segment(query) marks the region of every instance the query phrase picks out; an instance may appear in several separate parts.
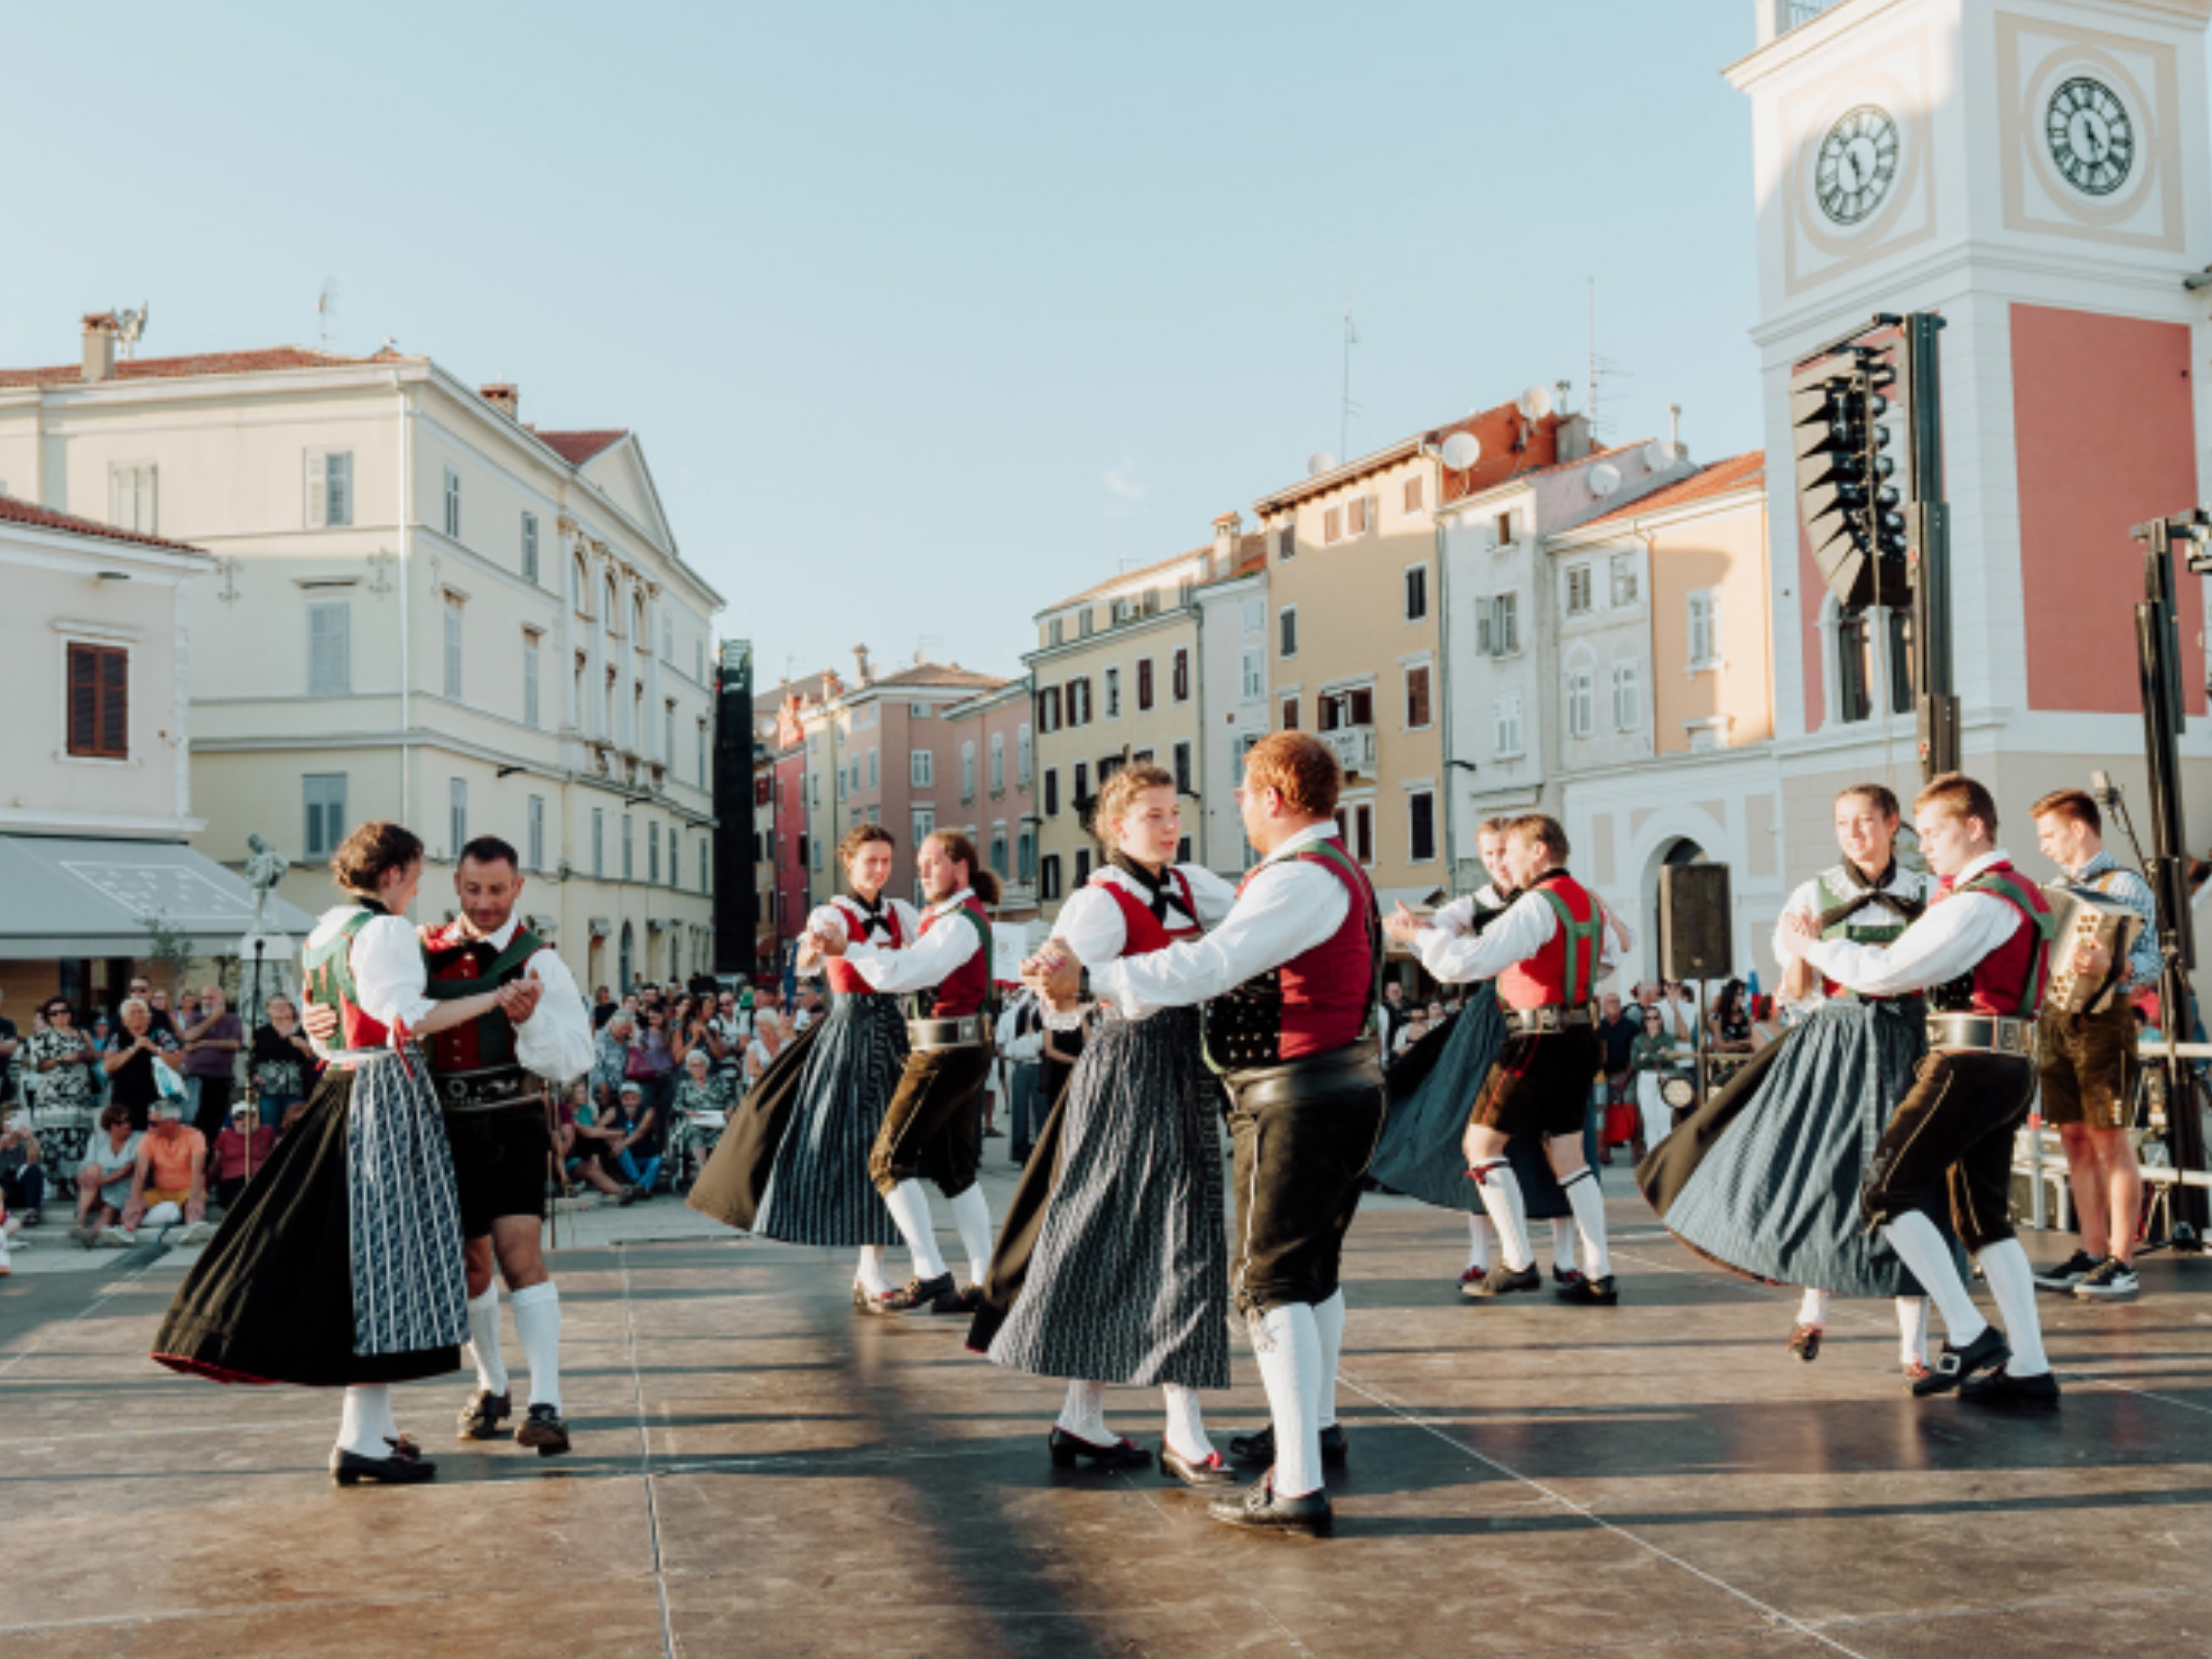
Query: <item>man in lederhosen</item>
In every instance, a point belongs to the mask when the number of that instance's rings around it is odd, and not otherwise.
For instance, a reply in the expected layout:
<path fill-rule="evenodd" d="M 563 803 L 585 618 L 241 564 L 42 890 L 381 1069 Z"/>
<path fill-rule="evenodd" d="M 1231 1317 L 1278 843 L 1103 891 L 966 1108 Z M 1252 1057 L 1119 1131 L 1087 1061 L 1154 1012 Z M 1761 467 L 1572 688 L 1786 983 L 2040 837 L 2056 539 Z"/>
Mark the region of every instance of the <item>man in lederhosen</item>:
<path fill-rule="evenodd" d="M 589 1010 L 567 965 L 514 915 L 523 885 L 516 849 L 500 838 L 483 836 L 463 848 L 454 876 L 461 916 L 445 927 L 419 929 L 428 964 L 428 995 L 440 1001 L 519 982 L 533 1000 L 520 1021 L 497 1011 L 433 1035 L 425 1047 L 451 1145 L 465 1243 L 470 1338 L 478 1384 L 459 1414 L 459 1436 L 465 1441 L 498 1438 L 514 1413 L 501 1345 L 498 1275 L 504 1279 L 532 1377 L 526 1413 L 513 1431 L 515 1443 L 550 1456 L 570 1449 L 559 1381 L 560 1301 L 543 1256 L 540 1241 L 552 1148 L 546 1093 L 591 1071 L 593 1036 Z M 318 1008 L 302 1017 L 313 1034 L 329 1017 Z"/>
<path fill-rule="evenodd" d="M 1516 896 L 1504 913 L 1479 934 L 1449 936 L 1400 908 L 1386 924 L 1392 936 L 1415 947 L 1429 972 L 1445 983 L 1493 980 L 1510 1035 L 1474 1107 L 1464 1144 L 1470 1171 L 1498 1234 L 1504 1267 L 1468 1290 L 1475 1300 L 1539 1290 L 1542 1282 L 1529 1247 L 1523 1194 L 1506 1153 L 1514 1135 L 1537 1133 L 1567 1200 L 1583 1243 L 1583 1277 L 1557 1289 L 1561 1301 L 1611 1306 L 1618 1297 L 1610 1267 L 1601 1189 L 1585 1152 L 1584 1131 L 1592 1084 L 1603 1062 L 1592 1008 L 1595 986 L 1610 969 L 1604 908 L 1565 867 L 1570 849 L 1563 828 L 1548 816 L 1533 815 L 1515 820 L 1507 831 L 1506 860 Z"/>
<path fill-rule="evenodd" d="M 1382 958 L 1380 925 L 1371 885 L 1338 837 L 1334 816 L 1341 775 L 1332 752 L 1313 735 L 1287 731 L 1265 738 L 1247 755 L 1239 800 L 1247 840 L 1263 854 L 1221 926 L 1203 939 L 1098 966 L 1091 975 L 1098 994 L 1129 1012 L 1204 1003 L 1206 1055 L 1230 1090 L 1236 1230 L 1231 1285 L 1259 1361 L 1273 1421 L 1267 1428 L 1231 1440 L 1235 1458 L 1272 1465 L 1252 1488 L 1213 1500 L 1209 1513 L 1225 1525 L 1324 1536 L 1334 1529 L 1322 1468 L 1346 1462 L 1346 1443 L 1334 1406 L 1346 1311 L 1340 1279 L 1342 1245 L 1382 1122 L 1385 1086 L 1372 1027 Z M 1082 969 L 1072 955 L 1045 952 L 1030 981 L 1056 1010 L 1078 1005 Z"/>
<path fill-rule="evenodd" d="M 972 842 L 959 831 L 939 830 L 926 837 L 916 851 L 917 872 L 928 901 L 917 939 L 902 948 L 849 941 L 843 933 L 808 933 L 805 942 L 812 957 L 842 957 L 877 993 L 915 993 L 917 1017 L 908 1019 L 909 1055 L 870 1156 L 870 1174 L 910 1249 L 914 1271 L 906 1286 L 868 1301 L 869 1311 L 896 1315 L 926 1304 L 939 1313 L 973 1315 L 981 1305 L 981 1284 L 989 1265 L 993 1240 L 988 1202 L 979 1186 L 981 1096 L 993 1060 L 992 934 L 987 906 L 1000 896 L 996 875 L 981 865 Z M 939 1250 L 921 1177 L 933 1180 L 948 1200 L 968 1261 L 968 1282 L 957 1288 Z"/>

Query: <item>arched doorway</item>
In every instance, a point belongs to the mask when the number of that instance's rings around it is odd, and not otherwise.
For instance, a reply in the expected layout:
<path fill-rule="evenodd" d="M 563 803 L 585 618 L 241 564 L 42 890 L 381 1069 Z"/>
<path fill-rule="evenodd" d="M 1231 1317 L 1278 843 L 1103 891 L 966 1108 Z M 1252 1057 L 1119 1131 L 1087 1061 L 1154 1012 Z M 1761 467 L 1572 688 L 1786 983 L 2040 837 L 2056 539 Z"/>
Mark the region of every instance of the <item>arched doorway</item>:
<path fill-rule="evenodd" d="M 626 994 L 632 988 L 634 982 L 633 965 L 634 936 L 632 925 L 625 921 L 619 937 L 618 958 L 618 984 L 621 994 Z"/>

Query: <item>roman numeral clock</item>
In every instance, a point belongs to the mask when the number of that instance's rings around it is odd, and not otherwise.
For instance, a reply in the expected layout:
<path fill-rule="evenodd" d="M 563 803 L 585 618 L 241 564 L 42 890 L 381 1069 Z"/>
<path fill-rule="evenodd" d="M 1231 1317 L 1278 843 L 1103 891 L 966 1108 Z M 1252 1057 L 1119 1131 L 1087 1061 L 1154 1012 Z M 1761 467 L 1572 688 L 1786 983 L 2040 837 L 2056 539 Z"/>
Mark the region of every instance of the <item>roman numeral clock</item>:
<path fill-rule="evenodd" d="M 2066 79 L 2051 96 L 2045 113 L 2045 131 L 2051 156 L 2063 177 L 2077 190 L 2090 197 L 2108 197 L 2124 185 L 2132 167 L 2136 147 L 2134 125 L 2124 105 L 2108 86 L 2087 76 Z"/>
<path fill-rule="evenodd" d="M 1883 107 L 1869 102 L 1849 110 L 1830 127 L 1820 143 L 1815 161 L 1814 190 L 1820 210 L 1837 225 L 1856 226 L 1885 202 L 1898 179 L 1900 138 L 1898 123 Z"/>

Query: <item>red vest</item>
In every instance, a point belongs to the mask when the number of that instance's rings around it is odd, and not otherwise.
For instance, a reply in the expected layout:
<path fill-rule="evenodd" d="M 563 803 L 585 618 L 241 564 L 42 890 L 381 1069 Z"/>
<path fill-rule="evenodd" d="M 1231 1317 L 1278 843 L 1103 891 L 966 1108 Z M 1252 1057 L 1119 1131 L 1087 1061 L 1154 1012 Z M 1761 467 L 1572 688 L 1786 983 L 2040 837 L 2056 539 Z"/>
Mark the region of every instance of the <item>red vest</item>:
<path fill-rule="evenodd" d="M 1319 851 L 1319 842 L 1299 849 L 1289 856 L 1324 869 L 1345 886 L 1349 901 L 1344 919 L 1331 937 L 1281 965 L 1279 970 L 1281 997 L 1279 1057 L 1289 1060 L 1345 1047 L 1358 1039 L 1370 1016 L 1376 973 L 1369 930 L 1376 903 L 1368 879 L 1334 837 L 1327 837 L 1336 856 Z"/>
<path fill-rule="evenodd" d="M 1564 870 L 1554 870 L 1537 878 L 1516 901 L 1547 891 L 1556 895 L 1577 927 L 1559 927 L 1552 937 L 1534 955 L 1498 974 L 1495 984 L 1498 999 L 1508 1010 L 1521 1011 L 1588 1001 L 1596 977 L 1601 940 L 1598 932 L 1579 933 L 1582 927 L 1593 927 L 1599 922 L 1595 898 Z M 1571 946 L 1577 950 L 1571 963 Z"/>
<path fill-rule="evenodd" d="M 431 1068 L 437 1073 L 472 1072 L 493 1066 L 515 1066 L 514 1026 L 507 1016 L 495 1007 L 475 1019 L 444 1029 L 426 1040 Z M 504 952 L 495 945 L 466 933 L 458 921 L 443 928 L 420 930 L 427 960 L 427 980 L 433 984 L 485 979 Z M 526 955 L 498 975 L 501 984 L 520 977 L 528 966 Z M 520 927 L 509 941 L 509 949 L 528 932 Z"/>
<path fill-rule="evenodd" d="M 888 901 L 883 902 L 881 931 L 889 936 L 883 939 L 869 938 L 866 916 L 858 905 L 841 896 L 830 901 L 845 918 L 848 939 L 900 949 L 905 945 L 897 915 Z M 840 994 L 873 994 L 873 990 L 859 971 L 842 957 L 824 958 L 825 976 L 831 989 Z"/>
<path fill-rule="evenodd" d="M 1113 898 L 1121 913 L 1125 928 L 1124 957 L 1155 953 L 1177 940 L 1196 937 L 1203 931 L 1194 923 L 1170 931 L 1152 912 L 1149 906 L 1122 884 L 1100 871 L 1091 877 L 1089 884 L 1102 889 Z M 1195 906 L 1187 878 L 1178 870 L 1171 871 L 1185 913 L 1195 916 Z"/>
<path fill-rule="evenodd" d="M 2034 1018 L 2039 1012 L 2049 978 L 2049 955 L 2043 933 L 2050 910 L 2038 885 L 2021 876 L 2008 861 L 1988 866 L 1961 888 L 1954 889 L 1948 878 L 1941 884 L 1938 899 L 1948 899 L 1961 892 L 1976 892 L 2005 903 L 2015 912 L 2020 922 L 2003 943 L 1976 963 L 1970 975 L 1969 1009 L 1974 1013 L 1992 1017 Z M 2007 884 L 1990 880 L 1997 874 L 2012 878 Z"/>
<path fill-rule="evenodd" d="M 389 1043 L 389 1027 L 368 1016 L 354 1000 L 355 983 L 350 970 L 350 952 L 360 930 L 374 915 L 384 912 L 362 910 L 348 920 L 337 934 L 303 951 L 303 995 L 305 1000 L 334 1010 L 341 1022 L 336 1048 L 349 1049 L 381 1048 Z"/>
<path fill-rule="evenodd" d="M 937 986 L 930 1003 L 930 1018 L 957 1018 L 981 1011 L 991 988 L 992 953 L 986 942 Z M 920 932 L 925 935 L 940 922 L 975 932 L 979 923 L 981 940 L 990 939 L 988 914 L 981 903 L 970 894 L 961 908 L 963 915 L 933 911 L 923 917 Z"/>

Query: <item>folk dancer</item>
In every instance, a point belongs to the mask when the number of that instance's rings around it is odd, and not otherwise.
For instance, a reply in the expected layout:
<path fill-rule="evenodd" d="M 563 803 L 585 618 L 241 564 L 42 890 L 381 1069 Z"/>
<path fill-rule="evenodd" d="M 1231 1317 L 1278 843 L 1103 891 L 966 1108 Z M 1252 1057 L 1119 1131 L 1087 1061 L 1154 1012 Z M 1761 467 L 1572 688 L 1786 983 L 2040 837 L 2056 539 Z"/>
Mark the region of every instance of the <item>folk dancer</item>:
<path fill-rule="evenodd" d="M 1798 961 L 1789 962 L 1780 991 L 1796 1017 L 1784 1036 L 1756 1054 L 1650 1154 L 1637 1173 L 1640 1188 L 1668 1229 L 1705 1258 L 1769 1283 L 1803 1287 L 1788 1351 L 1807 1364 L 1819 1357 L 1832 1295 L 1893 1297 L 1900 1335 L 1899 1363 L 1909 1384 L 1925 1376 L 1928 1304 L 1917 1278 L 1886 1243 L 1866 1229 L 1856 1199 L 1891 1104 L 1908 1091 L 1925 1050 L 1925 1010 L 1918 996 L 1860 997 Z M 1843 861 L 1795 890 L 1780 919 L 1811 918 L 1823 939 L 1875 946 L 1893 945 L 1925 910 L 1932 883 L 1894 857 L 1901 816 L 1896 797 L 1884 784 L 1860 783 L 1836 797 L 1832 818 Z M 1788 942 L 1777 933 L 1777 958 L 1789 961 Z"/>
<path fill-rule="evenodd" d="M 1347 1456 L 1334 1403 L 1346 1305 L 1340 1284 L 1342 1246 L 1384 1116 L 1384 1084 L 1373 1028 L 1383 951 L 1371 886 L 1336 834 L 1334 812 L 1342 778 L 1333 753 L 1314 735 L 1287 731 L 1265 737 L 1249 753 L 1238 799 L 1247 839 L 1262 855 L 1221 925 L 1206 937 L 1099 965 L 1091 975 L 1092 993 L 1128 1017 L 1202 1004 L 1206 1054 L 1229 1088 L 1237 1218 L 1230 1286 L 1255 1346 L 1270 1407 L 1270 1426 L 1230 1441 L 1232 1458 L 1271 1465 L 1254 1486 L 1212 1500 L 1208 1512 L 1224 1525 L 1325 1536 L 1334 1524 L 1322 1472 Z M 1077 1006 L 1081 969 L 1072 951 L 1030 978 L 1054 1010 Z"/>
<path fill-rule="evenodd" d="M 896 1315 L 926 1304 L 940 1313 L 973 1315 L 978 1309 L 993 1241 L 988 1203 L 976 1182 L 981 1156 L 981 1097 L 992 1061 L 992 933 L 986 905 L 997 902 L 1000 884 L 964 835 L 950 830 L 933 832 L 917 848 L 916 866 L 928 903 L 911 943 L 897 946 L 853 939 L 841 928 L 809 928 L 803 955 L 843 961 L 872 993 L 915 994 L 918 1016 L 907 1023 L 909 1054 L 875 1138 L 867 1170 L 910 1252 L 913 1273 L 905 1286 L 871 1298 L 868 1311 Z M 968 1282 L 957 1289 L 938 1248 L 930 1206 L 919 1182 L 927 1176 L 947 1199 L 968 1260 Z"/>
<path fill-rule="evenodd" d="M 1426 1203 L 1466 1212 L 1470 1236 L 1467 1263 L 1457 1282 L 1462 1296 L 1484 1298 L 1492 1265 L 1489 1237 L 1492 1228 L 1479 1186 L 1469 1180 L 1463 1147 L 1468 1103 L 1477 1094 L 1507 1036 L 1492 986 L 1478 986 L 1461 1011 L 1407 1051 L 1389 1071 L 1390 1109 L 1370 1173 L 1384 1186 Z M 1553 1281 L 1565 1287 L 1583 1277 L 1574 1264 L 1571 1209 L 1545 1157 L 1541 1135 L 1522 1133 L 1509 1140 L 1508 1155 L 1522 1192 L 1525 1215 L 1550 1223 Z M 1477 848 L 1491 880 L 1471 896 L 1455 900 L 1434 912 L 1429 925 L 1448 937 L 1475 937 L 1505 913 L 1514 896 L 1506 873 L 1505 848 L 1510 817 L 1498 817 L 1479 826 Z"/>
<path fill-rule="evenodd" d="M 884 1270 L 884 1250 L 902 1236 L 870 1178 L 869 1153 L 909 1058 L 907 1024 L 896 996 L 872 989 L 854 963 L 841 957 L 819 958 L 803 948 L 809 972 L 819 964 L 835 994 L 830 1010 L 780 1051 L 742 1104 L 687 1200 L 691 1207 L 757 1237 L 796 1244 L 860 1247 L 853 1292 L 855 1306 L 866 1310 L 895 1290 Z M 910 905 L 884 895 L 896 852 L 892 834 L 878 824 L 860 824 L 847 832 L 837 850 L 848 890 L 810 913 L 805 932 L 896 951 L 918 939 L 921 922 Z"/>
<path fill-rule="evenodd" d="M 1055 1466 L 1143 1467 L 1150 1454 L 1107 1429 L 1103 1406 L 1107 1383 L 1164 1389 L 1167 1424 L 1158 1452 L 1162 1472 L 1194 1487 L 1232 1485 L 1235 1480 L 1206 1435 L 1199 1390 L 1229 1386 L 1229 1293 L 1219 1130 L 1220 1088 L 1202 1060 L 1198 1010 L 1184 1006 L 1126 1014 L 1103 999 L 1097 1030 L 1037 1139 L 1000 1235 L 969 1345 L 1009 1369 L 1070 1380 L 1066 1401 L 1048 1442 Z M 1062 907 L 1049 943 L 1028 968 L 1043 972 L 1068 957 L 1094 970 L 1194 939 L 1231 911 L 1234 890 L 1203 866 L 1175 862 L 1182 828 L 1173 774 L 1146 762 L 1121 769 L 1100 791 L 1092 819 L 1108 862 Z"/>
<path fill-rule="evenodd" d="M 1577 1305 L 1613 1305 L 1619 1300 L 1608 1255 L 1602 1195 L 1584 1142 L 1593 1083 L 1603 1063 L 1590 1006 L 1595 986 L 1611 969 L 1604 908 L 1567 872 L 1568 839 L 1556 820 L 1534 814 L 1515 821 L 1507 833 L 1505 863 L 1516 895 L 1504 915 L 1476 936 L 1455 936 L 1420 921 L 1401 906 L 1385 925 L 1393 937 L 1413 946 L 1431 975 L 1449 983 L 1493 980 L 1510 1035 L 1474 1105 L 1462 1144 L 1469 1170 L 1498 1232 L 1505 1271 L 1488 1275 L 1476 1291 L 1486 1299 L 1541 1288 L 1527 1236 L 1525 1200 L 1506 1152 L 1512 1135 L 1540 1133 L 1547 1160 L 1568 1200 L 1584 1248 L 1583 1279 L 1556 1288 L 1559 1299 Z"/>
<path fill-rule="evenodd" d="M 2008 1218 L 2009 1178 L 2014 1139 L 2035 1096 L 2034 1024 L 2049 980 L 2051 915 L 2039 888 L 2019 873 L 1996 842 L 1995 801 L 1981 783 L 1954 772 L 1934 779 L 1914 801 L 1920 848 L 1941 881 L 1926 913 L 1889 945 L 1822 939 L 1816 917 L 1786 916 L 1779 942 L 1833 981 L 1869 997 L 1929 992 L 1928 1054 L 1880 1138 L 1862 1196 L 1863 1211 L 1930 1296 L 1947 1330 L 1936 1364 L 1911 1387 L 1921 1398 L 1955 1390 L 1968 1403 L 2052 1407 L 2060 1396 L 2043 1349 L 2032 1271 Z M 1959 1240 L 1978 1257 L 2006 1327 L 1991 1326 L 1977 1310 L 1936 1218 L 1947 1193 Z"/>
<path fill-rule="evenodd" d="M 302 949 L 307 999 L 337 1013 L 343 1047 L 323 1054 L 328 1063 L 300 1120 L 246 1188 L 179 1288 L 157 1335 L 153 1358 L 173 1369 L 218 1381 L 344 1388 L 342 1424 L 329 1465 L 336 1483 L 413 1484 L 434 1479 L 436 1468 L 395 1425 L 388 1385 L 454 1371 L 469 1331 L 459 1203 L 444 1122 L 424 1058 L 413 1040 L 501 1010 L 526 1018 L 533 993 L 519 984 L 442 1001 L 431 999 L 421 942 L 403 916 L 421 883 L 422 843 L 399 824 L 374 821 L 356 828 L 339 847 L 331 866 L 347 901 L 324 915 Z"/>

